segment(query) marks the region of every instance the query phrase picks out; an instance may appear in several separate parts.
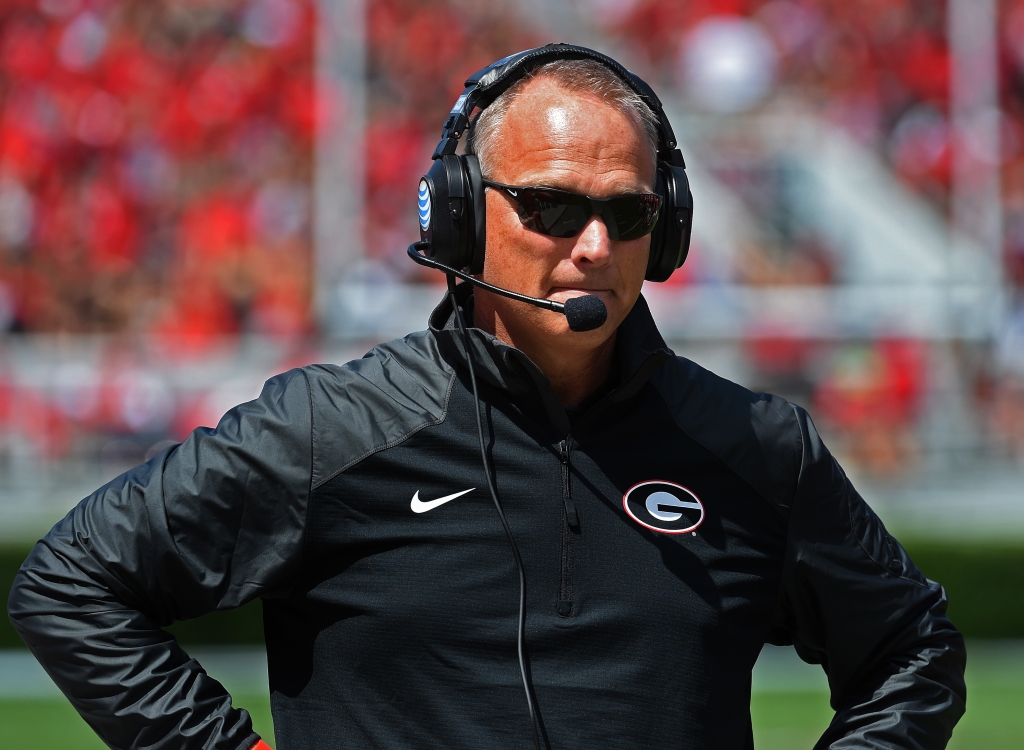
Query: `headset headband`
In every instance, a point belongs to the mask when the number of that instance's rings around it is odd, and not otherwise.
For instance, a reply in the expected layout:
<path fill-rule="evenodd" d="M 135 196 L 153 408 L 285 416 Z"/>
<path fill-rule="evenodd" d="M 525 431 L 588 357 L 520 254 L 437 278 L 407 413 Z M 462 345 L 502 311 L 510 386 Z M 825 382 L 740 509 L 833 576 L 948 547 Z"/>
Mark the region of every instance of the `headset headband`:
<path fill-rule="evenodd" d="M 652 109 L 659 121 L 659 136 L 658 159 L 673 165 L 685 168 L 685 164 L 660 100 L 649 85 L 608 56 L 588 48 L 561 43 L 555 43 L 514 54 L 500 60 L 471 75 L 465 82 L 466 87 L 455 103 L 443 127 L 441 139 L 434 151 L 432 159 L 455 153 L 460 139 L 470 122 L 470 116 L 475 108 L 484 109 L 512 85 L 535 69 L 549 62 L 570 59 L 591 59 L 611 69 Z"/>

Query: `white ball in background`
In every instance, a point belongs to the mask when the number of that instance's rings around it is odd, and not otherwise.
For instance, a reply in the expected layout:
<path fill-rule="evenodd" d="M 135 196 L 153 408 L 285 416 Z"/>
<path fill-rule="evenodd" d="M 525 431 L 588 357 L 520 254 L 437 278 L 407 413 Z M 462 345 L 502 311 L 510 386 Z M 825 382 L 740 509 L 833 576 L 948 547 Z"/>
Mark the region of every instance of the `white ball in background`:
<path fill-rule="evenodd" d="M 707 110 L 719 113 L 739 113 L 750 109 L 762 101 L 771 91 L 775 82 L 778 64 L 777 51 L 770 37 L 760 24 L 746 19 L 733 17 L 713 17 L 700 22 L 682 42 L 679 61 L 681 77 L 692 100 Z"/>

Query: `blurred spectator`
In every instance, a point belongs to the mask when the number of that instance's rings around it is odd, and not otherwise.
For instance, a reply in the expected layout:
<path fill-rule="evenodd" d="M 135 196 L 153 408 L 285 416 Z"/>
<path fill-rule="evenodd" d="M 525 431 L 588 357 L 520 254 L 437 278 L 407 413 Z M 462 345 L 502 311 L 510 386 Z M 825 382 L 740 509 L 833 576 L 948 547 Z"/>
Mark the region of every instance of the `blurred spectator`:
<path fill-rule="evenodd" d="M 841 448 L 859 466 L 876 475 L 892 475 L 905 473 L 910 469 L 918 451 L 914 428 L 926 386 L 926 351 L 920 342 L 882 339 L 870 345 L 852 345 L 839 348 L 834 354 L 823 377 L 818 382 L 814 395 L 815 413 L 826 426 L 838 430 L 843 436 Z"/>
<path fill-rule="evenodd" d="M 1024 377 L 1019 375 L 1005 374 L 993 383 L 988 410 L 988 421 L 1002 453 L 1009 455 L 1020 462 L 1024 462 Z"/>
<path fill-rule="evenodd" d="M 815 388 L 813 364 L 823 357 L 824 346 L 803 338 L 794 337 L 790 331 L 765 329 L 745 338 L 742 351 L 752 369 L 750 388 L 772 393 L 807 408 L 811 407 Z"/>
<path fill-rule="evenodd" d="M 774 86 L 777 63 L 776 49 L 762 25 L 741 18 L 729 17 L 710 17 L 697 24 L 680 46 L 680 77 L 685 81 L 691 98 L 710 110 L 723 113 L 743 112 L 758 104 Z"/>
<path fill-rule="evenodd" d="M 995 442 L 1000 451 L 1020 461 L 1024 461 L 1024 303 L 1020 303 L 1009 319 L 997 344 L 995 364 L 991 372 L 983 373 L 980 395 Z"/>

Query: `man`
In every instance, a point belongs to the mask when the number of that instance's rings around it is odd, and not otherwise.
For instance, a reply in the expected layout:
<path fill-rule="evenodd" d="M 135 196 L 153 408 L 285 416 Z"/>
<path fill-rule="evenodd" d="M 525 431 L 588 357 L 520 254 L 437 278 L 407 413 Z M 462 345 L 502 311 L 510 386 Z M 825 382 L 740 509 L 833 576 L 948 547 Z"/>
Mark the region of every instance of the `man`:
<path fill-rule="evenodd" d="M 113 747 L 242 749 L 257 743 L 248 717 L 159 626 L 262 597 L 276 734 L 281 748 L 528 747 L 533 743 L 516 658 L 517 571 L 481 467 L 475 419 L 484 417 L 486 454 L 527 577 L 524 678 L 535 700 L 539 743 L 552 748 L 752 748 L 749 708 L 751 669 L 764 642 L 793 643 L 802 657 L 827 669 L 836 716 L 818 747 L 943 748 L 965 705 L 963 641 L 946 617 L 942 587 L 925 580 L 847 481 L 803 410 L 777 398 L 748 392 L 668 352 L 640 295 L 651 244 L 650 233 L 628 239 L 617 216 L 593 214 L 569 236 L 554 236 L 539 213 L 522 210 L 530 185 L 631 205 L 656 189 L 656 117 L 619 74 L 597 60 L 570 59 L 537 66 L 492 103 L 476 122 L 473 142 L 486 182 L 486 248 L 481 279 L 523 294 L 556 301 L 592 294 L 604 302 L 608 320 L 592 331 L 571 331 L 564 317 L 462 285 L 431 316 L 430 329 L 376 348 L 356 363 L 302 368 L 269 380 L 259 399 L 230 411 L 215 430 L 200 428 L 183 443 L 95 492 L 53 529 L 28 558 L 11 594 L 9 613 L 26 642 L 90 724 Z M 456 304 L 474 325 L 465 340 L 457 329 Z M 482 411 L 476 412 L 470 366 L 478 383 Z"/>

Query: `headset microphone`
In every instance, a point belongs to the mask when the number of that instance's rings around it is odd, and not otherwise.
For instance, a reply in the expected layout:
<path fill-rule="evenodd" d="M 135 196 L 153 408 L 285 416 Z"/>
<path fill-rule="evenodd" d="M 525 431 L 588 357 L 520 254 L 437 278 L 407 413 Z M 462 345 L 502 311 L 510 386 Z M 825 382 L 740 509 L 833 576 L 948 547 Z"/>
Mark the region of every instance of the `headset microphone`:
<path fill-rule="evenodd" d="M 602 326 L 607 319 L 607 309 L 602 300 L 595 295 L 583 295 L 566 300 L 564 304 L 564 312 L 570 329 L 575 332 L 582 332 L 596 329 Z"/>
<path fill-rule="evenodd" d="M 565 303 L 528 296 L 489 284 L 423 255 L 418 251 L 430 247 L 428 242 L 420 241 L 410 245 L 407 250 L 408 255 L 417 263 L 455 276 L 483 289 L 502 296 L 565 315 L 570 329 L 575 332 L 586 332 L 600 327 L 607 321 L 607 309 L 602 300 L 595 295 L 584 295 L 568 299 Z"/>

